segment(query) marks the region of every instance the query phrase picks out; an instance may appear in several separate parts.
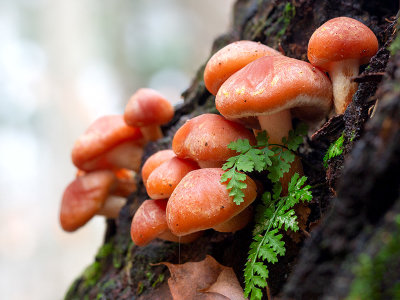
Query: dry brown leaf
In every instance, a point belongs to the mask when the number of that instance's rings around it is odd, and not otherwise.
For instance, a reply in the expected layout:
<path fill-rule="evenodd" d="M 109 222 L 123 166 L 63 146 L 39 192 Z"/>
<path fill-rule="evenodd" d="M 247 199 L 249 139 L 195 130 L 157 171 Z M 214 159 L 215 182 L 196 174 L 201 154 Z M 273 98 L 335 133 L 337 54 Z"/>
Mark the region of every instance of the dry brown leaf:
<path fill-rule="evenodd" d="M 179 265 L 172 264 L 167 262 L 161 263 L 167 266 L 171 272 L 171 276 L 168 280 L 168 284 L 170 288 L 171 293 L 174 300 L 185 300 L 189 299 L 198 300 L 244 300 L 243 291 L 233 270 L 233 269 L 219 264 L 215 259 L 208 255 L 203 261 L 197 262 L 189 262 Z"/>

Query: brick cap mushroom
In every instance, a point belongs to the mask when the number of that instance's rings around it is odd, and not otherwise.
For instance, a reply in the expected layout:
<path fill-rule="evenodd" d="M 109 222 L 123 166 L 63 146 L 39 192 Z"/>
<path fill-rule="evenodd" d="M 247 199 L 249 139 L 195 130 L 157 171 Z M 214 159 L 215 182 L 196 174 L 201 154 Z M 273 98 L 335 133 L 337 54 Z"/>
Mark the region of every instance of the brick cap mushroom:
<path fill-rule="evenodd" d="M 281 55 L 281 53 L 259 42 L 245 40 L 241 40 L 230 44 L 221 49 L 210 58 L 205 68 L 204 75 L 204 80 L 206 87 L 211 94 L 216 95 L 220 87 L 226 79 L 249 63 L 263 56 L 274 56 Z"/>
<path fill-rule="evenodd" d="M 202 234 L 201 232 L 181 237 L 176 236 L 171 233 L 167 225 L 165 212 L 168 199 L 163 199 L 161 200 L 145 200 L 136 212 L 132 220 L 131 227 L 131 237 L 134 243 L 139 246 L 144 246 L 146 245 L 156 238 L 158 238 L 170 241 L 184 243 L 189 243 L 195 240 Z"/>
<path fill-rule="evenodd" d="M 244 201 L 239 205 L 235 204 L 230 196 L 225 184 L 221 183 L 220 179 L 224 171 L 219 168 L 208 168 L 193 171 L 187 174 L 181 181 L 175 189 L 167 203 L 166 214 L 168 226 L 173 234 L 178 236 L 185 235 L 198 231 L 212 228 L 228 221 L 232 218 L 238 215 L 254 201 L 257 195 L 255 182 L 247 176 L 245 182 L 248 186 L 244 190 Z"/>
<path fill-rule="evenodd" d="M 300 119 L 308 121 L 316 121 L 325 117 L 330 110 L 332 103 L 332 86 L 327 76 L 319 70 L 306 62 L 282 56 L 268 56 L 257 59 L 231 76 L 221 87 L 216 98 L 216 106 L 223 116 L 229 119 L 243 120 L 243 118 L 258 118 L 261 129 L 267 130 L 271 141 L 280 143 L 282 138 L 287 135 L 292 126 L 291 121 L 291 112 Z"/>
<path fill-rule="evenodd" d="M 150 141 L 155 141 L 163 136 L 159 126 L 169 122 L 172 118 L 174 114 L 174 109 L 168 100 L 155 90 L 147 88 L 141 88 L 134 93 L 127 103 L 124 114 L 125 121 L 129 126 L 141 127 L 142 132 L 146 139 Z"/>
<path fill-rule="evenodd" d="M 179 128 L 174 137 L 172 143 L 172 147 L 177 156 L 181 158 L 197 161 L 202 168 L 209 167 L 222 167 L 223 163 L 230 157 L 238 154 L 227 147 L 229 143 L 238 139 L 248 139 L 251 144 L 255 144 L 255 139 L 253 133 L 240 124 L 230 121 L 219 115 L 213 114 L 204 114 L 187 121 L 183 126 Z"/>
<path fill-rule="evenodd" d="M 96 171 L 78 177 L 71 183 L 67 187 L 64 192 L 61 205 L 60 214 L 60 224 L 65 231 L 74 231 L 85 224 L 96 214 L 100 211 L 108 198 L 111 190 L 115 183 L 115 176 L 111 171 L 105 170 L 103 171 Z"/>
<path fill-rule="evenodd" d="M 176 156 L 172 149 L 168 149 L 166 150 L 162 150 L 155 153 L 148 158 L 143 165 L 141 170 L 142 178 L 144 185 L 146 185 L 147 181 L 148 178 L 152 171 L 166 161 Z"/>
<path fill-rule="evenodd" d="M 148 195 L 153 199 L 162 199 L 169 198 L 176 187 L 185 175 L 194 170 L 199 169 L 198 165 L 194 162 L 189 160 L 182 159 L 177 157 L 174 157 L 166 161 L 156 168 L 152 172 L 147 179 L 146 188 Z"/>
<path fill-rule="evenodd" d="M 333 90 L 335 109 L 338 114 L 343 113 L 351 101 L 353 96 L 357 89 L 357 83 L 351 82 L 351 78 L 358 75 L 360 65 L 368 63 L 371 57 L 376 54 L 378 47 L 378 42 L 374 33 L 366 26 L 360 22 L 354 19 L 346 17 L 339 17 L 330 20 L 319 27 L 313 34 L 310 39 L 308 46 L 308 60 L 314 65 L 328 71 L 333 83 Z"/>
<path fill-rule="evenodd" d="M 100 118 L 90 125 L 83 135 L 76 141 L 72 150 L 72 160 L 75 166 L 84 171 L 91 171 L 101 169 L 126 168 L 136 170 L 140 167 L 142 152 L 142 133 L 138 128 L 127 126 L 121 115 L 108 115 Z"/>

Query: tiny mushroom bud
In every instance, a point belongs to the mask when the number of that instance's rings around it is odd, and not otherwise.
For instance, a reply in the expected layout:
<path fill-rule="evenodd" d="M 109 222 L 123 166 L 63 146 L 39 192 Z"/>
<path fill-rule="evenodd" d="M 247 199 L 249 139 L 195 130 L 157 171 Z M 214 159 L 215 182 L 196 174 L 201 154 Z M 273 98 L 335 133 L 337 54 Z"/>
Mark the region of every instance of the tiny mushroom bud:
<path fill-rule="evenodd" d="M 166 218 L 166 211 L 167 199 L 161 200 L 145 200 L 136 212 L 132 220 L 131 227 L 131 237 L 134 243 L 139 246 L 144 246 L 151 242 L 153 239 L 158 238 L 170 241 L 184 243 L 189 243 L 198 238 L 201 234 L 201 232 L 181 237 L 176 236 L 171 233 L 167 225 Z"/>
<path fill-rule="evenodd" d="M 170 149 L 166 149 L 168 150 L 162 150 L 155 153 L 148 158 L 143 165 L 141 170 L 142 178 L 144 185 L 146 185 L 147 181 L 147 180 L 149 176 L 153 170 L 166 161 L 176 156 L 174 152 Z"/>
<path fill-rule="evenodd" d="M 99 170 L 79 176 L 71 183 L 67 187 L 64 192 L 61 205 L 60 214 L 60 221 L 62 228 L 66 231 L 74 231 L 88 222 L 94 215 L 99 214 L 105 215 L 106 217 L 113 218 L 117 217 L 120 209 L 125 203 L 125 198 L 110 196 L 111 191 L 115 188 L 116 182 L 115 176 L 112 171 L 104 170 Z"/>
<path fill-rule="evenodd" d="M 188 173 L 194 170 L 198 169 L 198 165 L 194 162 L 176 157 L 174 157 L 166 161 L 156 168 L 152 172 L 147 179 L 146 188 L 148 195 L 153 199 L 162 199 L 169 198 L 173 191 L 179 183 L 184 176 Z"/>
<path fill-rule="evenodd" d="M 232 150 L 227 147 L 229 143 L 238 139 L 248 139 L 251 144 L 255 144 L 255 139 L 253 133 L 240 124 L 230 121 L 219 115 L 213 114 L 204 114 L 187 121 L 177 132 L 173 138 L 172 147 L 178 157 L 197 161 L 201 168 L 212 167 L 221 167 L 228 158 L 237 155 L 236 151 Z"/>
<path fill-rule="evenodd" d="M 339 17 L 330 20 L 319 27 L 313 34 L 310 39 L 308 46 L 308 60 L 314 65 L 328 71 L 332 81 L 334 101 L 336 113 L 341 114 L 345 111 L 353 96 L 357 89 L 357 83 L 351 82 L 351 78 L 358 75 L 360 65 L 368 63 L 369 59 L 378 51 L 378 42 L 374 33 L 366 26 L 360 22 L 354 19 L 346 17 Z"/>
<path fill-rule="evenodd" d="M 160 127 L 160 125 L 167 123 L 171 120 L 174 114 L 174 110 L 170 102 L 157 92 L 155 90 L 147 88 L 141 88 L 131 97 L 125 109 L 124 117 L 127 124 L 131 126 L 140 127 L 144 136 L 147 141 L 155 141 L 163 136 Z"/>
<path fill-rule="evenodd" d="M 142 134 L 138 128 L 131 127 L 126 125 L 121 115 L 109 115 L 97 119 L 75 143 L 72 152 L 72 159 L 74 164 L 80 169 L 86 171 L 91 171 L 101 169 L 125 168 L 137 171 L 140 167 L 141 159 L 143 151 L 142 146 Z"/>
<path fill-rule="evenodd" d="M 236 219 L 242 225 L 231 224 L 232 228 L 225 227 L 222 223 L 236 223 L 229 220 L 239 215 L 244 210 L 254 201 L 257 195 L 256 189 L 256 185 L 252 179 L 246 176 L 245 182 L 248 186 L 243 190 L 244 196 L 244 201 L 239 205 L 235 204 L 226 187 L 226 185 L 220 182 L 221 177 L 224 172 L 221 168 L 211 168 L 209 169 L 201 169 L 190 172 L 184 177 L 175 189 L 167 203 L 166 214 L 168 225 L 172 233 L 178 236 L 185 235 L 202 230 L 221 227 L 225 232 L 238 230 L 245 226 L 240 220 Z M 242 216 L 248 220 L 248 217 L 245 212 Z"/>
<path fill-rule="evenodd" d="M 230 44 L 221 49 L 212 56 L 205 67 L 204 76 L 204 81 L 207 89 L 214 95 L 216 95 L 221 85 L 233 74 L 251 62 L 263 56 L 274 56 L 281 55 L 281 53 L 269 47 L 258 42 L 242 40 Z"/>

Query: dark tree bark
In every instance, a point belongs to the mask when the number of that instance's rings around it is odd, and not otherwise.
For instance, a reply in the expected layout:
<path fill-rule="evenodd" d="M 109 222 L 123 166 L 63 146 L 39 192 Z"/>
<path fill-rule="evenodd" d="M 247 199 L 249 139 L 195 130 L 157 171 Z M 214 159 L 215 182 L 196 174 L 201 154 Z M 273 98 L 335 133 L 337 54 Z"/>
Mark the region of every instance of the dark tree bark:
<path fill-rule="evenodd" d="M 307 229 L 312 230 L 310 238 L 302 236 L 300 240 L 285 237 L 287 252 L 276 264 L 270 266 L 269 284 L 272 294 L 282 298 L 305 299 L 342 299 L 349 295 L 356 296 L 360 299 L 387 299 L 400 295 L 400 176 L 397 172 L 400 168 L 400 41 L 395 39 L 398 4 L 394 1 L 360 1 L 342 0 L 320 1 L 302 0 L 294 1 L 238 0 L 234 8 L 232 30 L 215 41 L 212 53 L 234 40 L 244 39 L 259 41 L 276 49 L 281 49 L 287 56 L 306 60 L 308 40 L 314 30 L 327 20 L 339 16 L 348 16 L 361 20 L 375 32 L 379 39 L 380 49 L 356 80 L 361 82 L 352 103 L 343 116 L 338 116 L 326 121 L 316 133 L 300 148 L 305 173 L 309 178 L 309 184 L 313 186 L 313 201 L 310 205 L 311 213 L 307 222 Z M 95 260 L 73 284 L 67 294 L 65 299 L 168 299 L 168 287 L 165 280 L 170 276 L 165 266 L 150 266 L 163 260 L 175 263 L 202 260 L 207 253 L 217 259 L 221 264 L 233 267 L 240 281 L 244 282 L 242 272 L 251 238 L 251 225 L 234 234 L 222 234 L 210 230 L 200 239 L 192 244 L 179 246 L 172 243 L 157 241 L 145 247 L 136 247 L 130 240 L 130 223 L 135 210 L 147 197 L 141 181 L 139 191 L 132 195 L 116 221 L 108 221 L 104 244 L 96 256 Z M 184 94 L 185 103 L 179 107 L 173 120 L 163 128 L 166 137 L 159 141 L 148 145 L 144 159 L 156 151 L 170 147 L 174 132 L 188 119 L 206 112 L 215 112 L 214 98 L 206 91 L 202 78 L 204 68 L 200 68 L 191 86 Z M 344 133 L 344 154 L 328 161 L 328 170 L 322 166 L 322 159 L 330 143 Z M 262 175 L 253 175 L 263 181 Z"/>

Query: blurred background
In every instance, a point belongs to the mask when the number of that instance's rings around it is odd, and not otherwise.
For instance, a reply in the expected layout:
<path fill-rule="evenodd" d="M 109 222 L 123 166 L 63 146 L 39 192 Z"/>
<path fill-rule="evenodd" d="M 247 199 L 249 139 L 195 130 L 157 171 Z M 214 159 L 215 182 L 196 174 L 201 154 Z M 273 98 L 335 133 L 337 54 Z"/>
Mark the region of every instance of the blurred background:
<path fill-rule="evenodd" d="M 75 139 L 98 117 L 107 114 L 122 113 L 129 96 L 139 87 L 150 87 L 158 90 L 174 103 L 181 101 L 180 95 L 188 86 L 196 71 L 208 58 L 213 40 L 228 29 L 233 0 L 140 0 L 119 0 L 111 1 L 77 0 L 60 1 L 46 0 L 0 0 L 0 283 L 1 299 L 62 299 L 73 280 L 91 263 L 102 242 L 105 226 L 105 220 L 97 216 L 83 228 L 73 234 L 62 232 L 58 222 L 58 210 L 64 188 L 74 177 L 76 171 L 70 160 L 70 152 Z"/>

